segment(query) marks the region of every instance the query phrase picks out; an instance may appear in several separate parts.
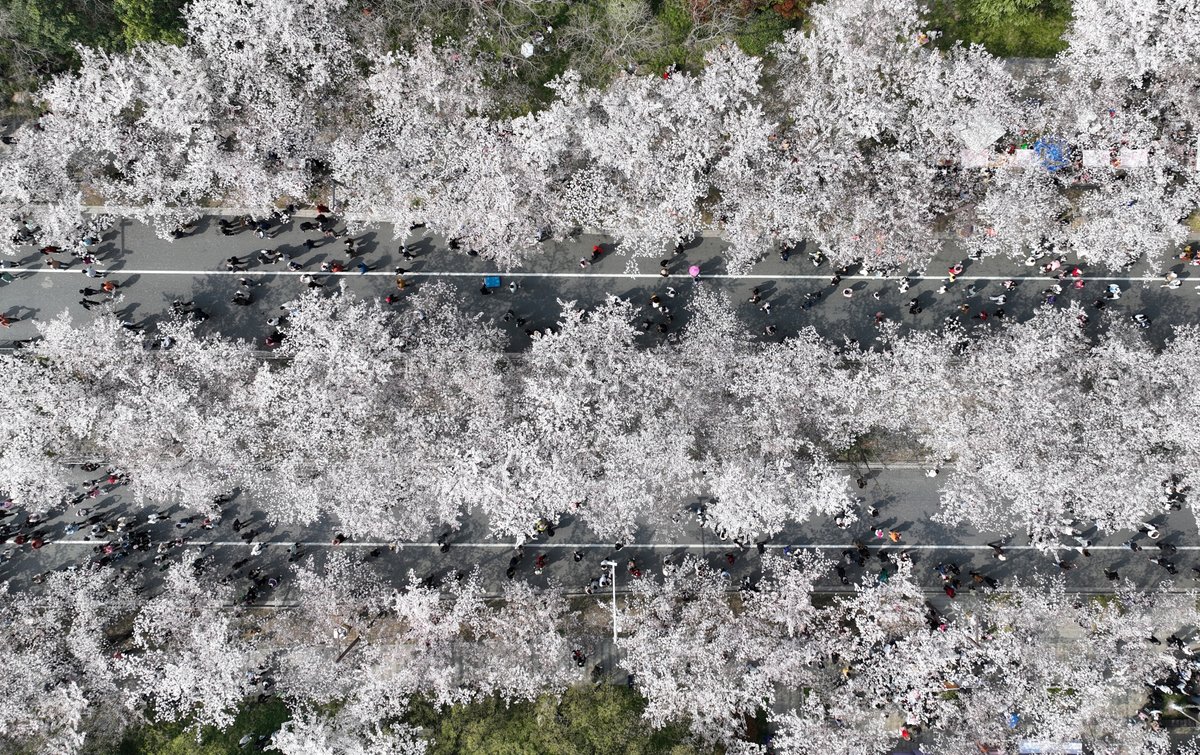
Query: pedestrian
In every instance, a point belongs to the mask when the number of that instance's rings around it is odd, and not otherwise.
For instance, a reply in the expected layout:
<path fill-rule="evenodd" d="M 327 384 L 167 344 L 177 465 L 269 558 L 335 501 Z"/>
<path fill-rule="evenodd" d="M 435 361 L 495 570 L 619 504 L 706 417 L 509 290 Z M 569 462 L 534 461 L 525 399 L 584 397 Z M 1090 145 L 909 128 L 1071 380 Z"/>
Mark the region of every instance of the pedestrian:
<path fill-rule="evenodd" d="M 579 266 L 582 270 L 587 268 L 589 264 L 588 260 L 580 258 L 579 262 Z"/>
<path fill-rule="evenodd" d="M 670 262 L 669 260 L 660 260 L 660 269 L 659 273 L 661 277 L 667 278 L 670 274 L 669 268 Z"/>
<path fill-rule="evenodd" d="M 843 289 L 841 293 L 842 293 L 843 297 L 848 299 L 852 297 L 854 292 L 852 288 L 848 287 Z"/>
<path fill-rule="evenodd" d="M 777 331 L 776 325 L 770 324 L 764 328 L 764 334 L 768 336 L 773 336 Z"/>
<path fill-rule="evenodd" d="M 346 537 L 341 533 L 337 533 L 333 539 L 331 543 L 335 546 L 340 546 L 344 541 L 345 543 Z"/>
<path fill-rule="evenodd" d="M 364 275 L 372 269 L 363 261 L 361 259 L 357 264 L 357 268 L 360 275 Z"/>
<path fill-rule="evenodd" d="M 240 531 L 244 525 L 236 516 L 232 524 L 232 528 L 235 533 Z"/>
<path fill-rule="evenodd" d="M 984 584 L 991 589 L 995 589 L 998 584 L 997 580 L 974 570 L 969 573 L 973 580 L 977 584 Z"/>
<path fill-rule="evenodd" d="M 1003 542 L 998 540 L 986 544 L 993 549 L 993 558 L 1003 561 L 1007 560 L 1007 556 L 1003 553 Z"/>
<path fill-rule="evenodd" d="M 901 532 L 894 530 L 889 530 L 888 534 L 888 538 L 891 542 L 895 543 L 899 543 L 901 539 Z"/>
<path fill-rule="evenodd" d="M 752 291 L 748 301 L 753 304 L 757 304 L 761 301 L 760 289 L 756 287 L 752 289 Z"/>
<path fill-rule="evenodd" d="M 578 563 L 583 559 L 584 555 L 582 551 L 576 550 L 572 553 L 573 557 L 573 560 Z"/>
<path fill-rule="evenodd" d="M 535 563 L 534 574 L 541 575 L 548 562 L 546 554 L 542 553 L 535 558 Z"/>
<path fill-rule="evenodd" d="M 1150 561 L 1159 565 L 1166 569 L 1168 573 L 1173 575 L 1177 574 L 1177 569 L 1174 563 L 1168 559 L 1161 557 L 1153 557 L 1149 558 Z"/>
<path fill-rule="evenodd" d="M 116 291 L 118 287 L 117 283 L 111 280 L 106 280 L 101 287 L 103 291 L 110 294 Z"/>
<path fill-rule="evenodd" d="M 1112 569 L 1104 568 L 1104 574 L 1107 579 L 1111 581 L 1115 581 L 1119 579 L 1119 575 L 1117 571 Z"/>
<path fill-rule="evenodd" d="M 688 269 L 688 273 L 691 278 L 694 282 L 698 282 L 700 278 L 701 270 L 698 265 L 691 265 Z"/>
<path fill-rule="evenodd" d="M 592 248 L 591 257 L 591 261 L 594 262 L 598 260 L 602 254 L 603 250 L 600 245 L 594 245 Z"/>
<path fill-rule="evenodd" d="M 885 531 L 879 527 L 874 530 L 874 535 L 875 539 L 879 540 L 883 539 L 885 535 Z"/>

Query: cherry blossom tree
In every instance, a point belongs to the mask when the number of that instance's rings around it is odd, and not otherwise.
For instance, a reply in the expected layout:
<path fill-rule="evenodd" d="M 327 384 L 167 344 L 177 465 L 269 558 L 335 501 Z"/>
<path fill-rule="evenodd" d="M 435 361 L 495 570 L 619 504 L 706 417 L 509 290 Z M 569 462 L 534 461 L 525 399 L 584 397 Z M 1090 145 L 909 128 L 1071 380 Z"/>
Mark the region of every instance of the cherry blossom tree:
<path fill-rule="evenodd" d="M 523 581 L 506 583 L 499 603 L 490 605 L 487 613 L 473 624 L 469 642 L 464 643 L 461 663 L 466 677 L 465 683 L 474 688 L 482 695 L 499 695 L 504 701 L 533 700 L 543 694 L 559 695 L 580 678 L 580 672 L 573 662 L 571 652 L 577 644 L 574 639 L 575 612 L 570 608 L 561 587 L 556 584 L 536 588 Z"/>
<path fill-rule="evenodd" d="M 5 581 L 0 599 L 0 625 L 11 666 L 0 684 L 3 711 L 0 738 L 13 750 L 34 744 L 51 752 L 78 753 L 86 742 L 114 743 L 127 719 L 118 708 L 117 666 L 107 632 L 136 604 L 130 583 L 110 569 L 77 569 L 51 572 L 36 589 L 13 592 L 10 583 Z"/>
<path fill-rule="evenodd" d="M 939 459 L 955 459 L 955 467 L 943 488 L 940 520 L 952 524 L 968 521 L 979 530 L 1011 531 L 1023 525 L 1036 543 L 1048 549 L 1078 544 L 1069 538 L 1072 521 L 1094 523 L 1104 532 L 1132 528 L 1164 509 L 1160 484 L 1182 464 L 1180 449 L 1162 430 L 1162 408 L 1154 398 L 1154 356 L 1132 329 L 1114 322 L 1100 349 L 1091 347 L 1076 324 L 1077 308 L 1046 309 L 1027 322 L 1008 325 L 985 336 L 938 372 L 931 369 L 938 361 L 918 358 L 904 363 L 936 377 L 930 385 L 938 398 L 902 393 L 916 399 L 909 416 L 916 420 L 917 439 Z M 1045 406 L 1062 408 L 1048 413 Z"/>
<path fill-rule="evenodd" d="M 1120 707 L 1129 692 L 1168 677 L 1186 666 L 1187 658 L 1146 640 L 1157 632 L 1195 627 L 1198 620 L 1194 596 L 1157 590 L 1137 591 L 1129 583 L 1119 588 L 1114 600 L 1103 601 L 1067 593 L 1061 577 L 1012 583 L 1002 600 L 972 600 L 957 609 L 944 636 L 953 642 L 956 695 L 950 700 L 942 720 L 928 729 L 936 743 L 951 750 L 984 743 L 994 746 L 1015 746 L 1019 739 L 1093 742 L 1109 751 L 1167 752 L 1169 748 L 1165 735 L 1129 720 Z M 1009 719 L 1016 713 L 1016 727 Z"/>
<path fill-rule="evenodd" d="M 352 645 L 369 640 L 369 631 L 389 605 L 390 592 L 381 577 L 362 561 L 342 552 L 329 553 L 318 570 L 311 555 L 300 565 L 293 566 L 293 577 L 289 585 L 289 601 L 296 603 L 297 609 L 284 613 L 271 629 L 278 643 L 273 665 L 279 672 L 278 687 L 281 693 L 303 706 L 321 706 L 352 695 L 359 672 Z"/>
<path fill-rule="evenodd" d="M 813 348 L 811 335 L 779 350 L 766 350 L 767 357 L 750 344 L 745 328 L 739 323 L 725 294 L 702 287 L 692 301 L 692 317 L 674 358 L 687 367 L 681 371 L 674 387 L 679 397 L 678 426 L 692 429 L 692 452 L 704 476 L 702 492 L 716 498 L 707 508 L 714 528 L 744 539 L 775 533 L 789 520 L 801 521 L 816 513 L 834 514 L 852 509 L 846 486 L 847 478 L 830 465 L 823 421 L 812 422 L 801 412 L 788 411 L 777 417 L 766 417 L 762 407 L 789 395 L 768 368 L 786 362 L 793 375 L 817 373 L 832 366 L 828 356 Z M 835 442 L 846 442 L 846 434 L 835 431 Z M 821 394 L 805 399 L 819 404 Z"/>
<path fill-rule="evenodd" d="M 440 522 L 455 524 L 465 504 L 474 503 L 471 482 L 485 476 L 477 470 L 476 437 L 487 437 L 500 411 L 499 332 L 492 326 L 460 313 L 447 288 L 432 285 L 412 300 L 406 315 L 393 319 L 377 301 L 366 302 L 344 292 L 327 298 L 311 292 L 292 303 L 281 351 L 286 361 L 259 369 L 250 396 L 257 434 L 249 441 L 254 477 L 248 484 L 271 504 L 270 515 L 278 521 L 311 522 L 326 514 L 335 515 L 345 533 L 411 539 L 423 536 Z"/>
<path fill-rule="evenodd" d="M 307 709 L 292 710 L 292 716 L 272 737 L 269 749 L 289 755 L 422 755 L 429 747 L 417 729 L 400 723 L 392 723 L 385 727 L 364 727 L 338 712 L 326 715 Z"/>
<path fill-rule="evenodd" d="M 664 573 L 662 582 L 644 577 L 633 582 L 632 591 L 624 609 L 626 634 L 622 639 L 623 665 L 633 676 L 635 688 L 648 700 L 643 715 L 651 726 L 660 727 L 672 721 L 688 720 L 694 733 L 709 741 L 735 741 L 742 735 L 744 717 L 770 705 L 774 693 L 767 673 L 759 667 L 762 649 L 746 643 L 748 633 L 733 611 L 726 592 L 728 582 L 703 563 L 688 557 L 668 574 Z"/>
<path fill-rule="evenodd" d="M 575 96 L 570 113 L 575 125 L 575 144 L 582 153 L 582 163 L 563 186 L 563 202 L 577 223 L 606 230 L 620 242 L 622 252 L 631 258 L 660 255 L 664 249 L 698 234 L 703 229 L 700 202 L 710 194 L 711 184 L 708 174 L 724 147 L 725 135 L 759 93 L 760 62 L 731 45 L 722 45 L 706 55 L 706 68 L 696 77 L 678 71 L 659 78 L 621 75 L 603 91 L 564 86 L 557 93 Z M 562 118 L 568 111 L 555 110 L 546 117 Z"/>
<path fill-rule="evenodd" d="M 201 581 L 194 567 L 199 554 L 189 552 L 165 572 L 162 592 L 142 604 L 134 621 L 132 641 L 134 648 L 121 659 L 117 669 L 131 690 L 126 706 L 137 711 L 148 705 L 157 719 L 186 722 L 195 727 L 210 725 L 225 729 L 231 724 L 242 701 L 250 690 L 246 672 L 256 666 L 257 652 L 244 635 L 246 617 L 237 615 L 232 609 L 232 588 Z"/>
<path fill-rule="evenodd" d="M 236 471 L 241 465 L 239 431 L 240 388 L 247 385 L 258 366 L 244 344 L 215 336 L 198 336 L 191 324 L 164 322 L 159 334 L 174 341 L 173 349 L 149 351 L 146 337 L 124 328 L 110 312 L 78 327 L 65 312 L 57 318 L 37 324 L 42 336 L 26 353 L 10 357 L 18 374 L 28 380 L 49 379 L 54 382 L 41 391 L 40 417 L 23 436 L 32 441 L 31 431 L 54 430 L 56 440 L 45 439 L 38 453 L 58 460 L 100 459 L 124 469 L 131 477 L 133 495 L 139 500 L 174 499 L 199 510 L 211 510 L 212 498 L 236 485 Z M 44 509 L 57 503 L 66 492 L 65 467 L 48 473 L 46 460 L 20 453 L 31 449 L 18 443 L 4 458 L 22 460 L 11 469 L 46 475 L 39 486 L 13 479 L 9 483 L 11 492 L 30 494 L 29 504 Z"/>
<path fill-rule="evenodd" d="M 85 448 L 80 440 L 93 418 L 79 408 L 88 405 L 87 393 L 82 386 L 64 379 L 64 373 L 24 353 L 0 354 L 0 400 L 4 408 L 0 415 L 0 489 L 33 511 L 45 511 L 59 504 L 71 488 L 72 480 L 69 469 L 60 460 L 78 455 Z"/>
<path fill-rule="evenodd" d="M 556 519 L 560 512 L 574 512 L 601 537 L 624 542 L 640 524 L 664 524 L 678 511 L 676 495 L 694 484 L 686 456 L 688 434 L 672 422 L 675 397 L 663 389 L 661 376 L 671 370 L 669 352 L 638 347 L 634 305 L 610 296 L 605 303 L 591 311 L 580 310 L 573 302 L 559 302 L 563 309 L 555 332 L 535 338 L 519 369 L 522 394 L 502 436 L 508 439 L 503 475 L 483 503 L 494 531 L 519 534 L 527 532 L 538 518 Z"/>

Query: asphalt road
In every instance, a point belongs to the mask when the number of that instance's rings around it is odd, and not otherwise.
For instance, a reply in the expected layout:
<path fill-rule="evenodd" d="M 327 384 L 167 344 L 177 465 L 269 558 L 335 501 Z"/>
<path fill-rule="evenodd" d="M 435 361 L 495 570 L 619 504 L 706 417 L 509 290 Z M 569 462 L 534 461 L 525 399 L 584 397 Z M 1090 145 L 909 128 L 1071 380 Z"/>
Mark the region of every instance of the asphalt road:
<path fill-rule="evenodd" d="M 447 249 L 444 239 L 413 234 L 416 260 L 404 261 L 387 227 L 361 236 L 359 245 L 372 272 L 322 276 L 328 287 L 341 277 L 358 295 L 381 297 L 395 290 L 393 268 L 403 264 L 413 285 L 439 277 L 460 288 L 470 307 L 498 320 L 511 307 L 535 329 L 553 324 L 559 299 L 598 304 L 609 292 L 633 300 L 651 319 L 650 294 L 676 288 L 674 333 L 687 321 L 683 304 L 694 289 L 686 267 L 699 264 L 704 282 L 727 290 L 756 334 L 769 322 L 779 327 L 776 339 L 811 325 L 827 338 L 874 338 L 873 315 L 880 310 L 912 327 L 938 327 L 948 315 L 972 327 L 993 327 L 958 311 L 967 284 L 981 287 L 970 312 L 996 309 L 985 297 L 1002 292 L 1000 281 L 1010 277 L 1021 281 L 1004 307 L 1012 318 L 1029 317 L 1051 281 L 1032 267 L 998 260 L 968 261 L 964 273 L 945 295 L 934 292 L 946 279 L 937 274 L 962 258 L 949 243 L 927 278 L 914 278 L 911 291 L 901 295 L 896 281 L 849 274 L 836 289 L 829 285 L 829 266 L 814 267 L 802 250 L 785 262 L 777 257 L 762 261 L 749 276 L 725 275 L 718 238 L 701 238 L 671 261 L 671 278 L 660 278 L 655 260 L 643 260 L 639 273 L 631 276 L 617 250 L 607 246 L 598 262 L 581 269 L 579 263 L 602 238 L 585 237 L 572 244 L 547 244 L 546 254 L 522 270 L 502 275 L 504 282 L 517 281 L 516 293 L 504 287 L 488 297 L 478 293 L 484 276 L 497 272 L 487 262 Z M 325 259 L 345 259 L 340 239 L 307 250 L 297 221 L 266 242 L 247 231 L 229 238 L 219 235 L 215 220 L 201 222 L 195 234 L 168 245 L 142 225 L 124 220 L 103 238 L 99 268 L 122 287 L 121 316 L 150 325 L 164 317 L 174 299 L 191 300 L 214 316 L 201 327 L 261 341 L 278 306 L 304 290 L 298 272 L 252 260 L 254 251 L 264 248 L 290 252 L 311 272 Z M 872 553 L 866 568 L 846 566 L 849 581 L 880 572 L 875 526 L 904 532 L 900 546 L 887 543 L 887 552 L 907 551 L 916 563 L 915 572 L 932 594 L 945 599 L 934 565 L 943 560 L 959 565 L 965 590 L 971 568 L 999 580 L 1059 569 L 1052 560 L 1028 547 L 1023 533 L 1013 533 L 1007 562 L 995 560 L 986 544 L 1009 533 L 948 530 L 929 520 L 938 507 L 937 482 L 918 469 L 898 467 L 868 472 L 869 486 L 859 493 L 882 510 L 878 521 L 861 522 L 845 532 L 826 520 L 793 525 L 763 548 L 811 547 L 837 560 L 855 538 L 869 543 Z M 622 564 L 617 584 L 627 583 L 626 561 L 632 557 L 644 571 L 659 571 L 662 557 L 693 553 L 730 572 L 731 587 L 756 574 L 758 557 L 755 547 L 745 552 L 701 529 L 682 501 L 677 532 L 644 531 L 619 551 L 566 520 L 551 539 L 527 544 L 516 575 L 536 582 L 553 578 L 576 593 L 601 571 L 600 561 L 613 556 Z M 484 522 L 468 522 L 444 553 L 434 542 L 401 545 L 394 553 L 386 543 L 348 542 L 335 547 L 376 560 L 397 584 L 411 571 L 421 578 L 479 567 L 490 590 L 500 589 L 514 545 L 487 539 Z M 81 274 L 78 260 L 66 270 L 50 269 L 35 249 L 10 270 L 16 279 L 0 287 L 0 312 L 17 320 L 1 333 L 10 343 L 36 337 L 34 322 L 68 310 L 80 321 L 94 315 L 78 305 L 78 289 L 100 283 Z M 1125 293 L 1103 313 L 1105 317 L 1144 312 L 1154 320 L 1147 337 L 1162 341 L 1173 324 L 1194 323 L 1200 303 L 1194 282 L 1172 290 L 1160 286 L 1162 270 L 1173 269 L 1185 278 L 1194 270 L 1165 254 L 1127 276 L 1085 274 L 1085 289 L 1066 293 L 1059 302 L 1078 296 L 1090 303 L 1107 283 L 1117 279 Z M 1065 556 L 1078 567 L 1065 573 L 1071 588 L 1089 593 L 1110 590 L 1106 568 L 1145 587 L 1170 576 L 1147 559 L 1156 549 L 1135 553 L 1121 545 L 1130 533 L 1096 539 L 1088 557 L 1076 552 Z M 64 525 L 82 516 L 56 516 L 33 529 L 47 532 L 49 543 L 37 551 L 7 542 L 0 575 L 20 586 L 39 572 L 96 559 L 97 540 L 85 540 L 86 528 L 65 536 Z M 224 577 L 251 549 L 230 527 L 234 517 L 264 527 L 253 501 L 234 499 L 222 522 L 211 531 L 165 524 L 142 525 L 155 544 L 183 536 L 218 559 L 209 573 Z M 257 566 L 280 581 L 261 601 L 288 602 L 287 546 L 295 542 L 319 561 L 331 550 L 336 524 L 327 522 L 305 530 L 267 529 L 256 539 L 269 545 L 234 577 L 244 587 L 246 569 Z M 1177 544 L 1178 587 L 1195 587 L 1200 557 L 1196 523 L 1186 510 L 1159 521 L 1165 540 Z M 117 490 L 92 508 L 110 521 L 123 514 L 145 523 L 146 510 L 132 509 Z M 244 308 L 230 302 L 240 276 L 258 279 L 254 304 Z M 248 273 L 227 273 L 222 262 L 231 255 L 251 259 Z M 755 286 L 774 307 L 769 316 L 746 301 Z M 809 310 L 800 306 L 804 293 L 819 290 L 828 294 Z M 116 565 L 132 567 L 139 557 L 148 563 L 153 555 L 135 552 Z M 918 316 L 907 314 L 907 301 L 915 295 L 925 308 Z M 519 351 L 528 340 L 515 326 L 511 348 Z M 536 557 L 544 552 L 549 562 L 541 574 L 533 574 Z M 850 590 L 832 574 L 823 586 L 831 590 Z M 1088 328 L 1102 328 L 1104 317 L 1094 316 Z M 837 293 L 848 285 L 855 290 L 850 300 Z M 153 586 L 156 566 L 143 569 Z M 25 520 L 17 510 L 4 523 Z"/>
<path fill-rule="evenodd" d="M 880 311 L 906 328 L 937 328 L 950 316 L 970 328 L 995 326 L 975 318 L 981 310 L 993 316 L 998 306 L 987 297 L 1008 293 L 1004 309 L 1009 318 L 1026 319 L 1042 303 L 1044 290 L 1054 282 L 1031 267 L 1005 260 L 966 261 L 964 274 L 942 295 L 936 291 L 945 281 L 944 270 L 964 257 L 949 240 L 924 278 L 914 277 L 910 291 L 901 294 L 896 280 L 849 274 L 835 288 L 828 263 L 816 268 L 802 250 L 783 263 L 777 256 L 762 261 L 747 275 L 727 276 L 721 254 L 723 241 L 709 237 L 696 240 L 682 255 L 671 256 L 671 278 L 661 278 L 655 260 L 641 260 L 636 274 L 630 276 L 626 259 L 602 237 L 582 236 L 575 244 L 546 243 L 545 254 L 523 269 L 501 274 L 504 286 L 489 297 L 479 293 L 485 275 L 498 273 L 490 263 L 447 248 L 446 240 L 416 232 L 409 238 L 418 258 L 403 261 L 387 225 L 358 237 L 363 254 L 347 264 L 350 272 L 320 276 L 320 262 L 346 259 L 342 242 L 299 231 L 298 218 L 272 238 L 260 241 L 249 230 L 227 238 L 216 231 L 216 219 L 205 219 L 193 235 L 170 243 L 155 238 L 149 227 L 125 220 L 104 235 L 97 268 L 118 284 L 123 298 L 116 310 L 125 318 L 148 326 L 165 316 L 173 299 L 191 300 L 214 317 L 203 326 L 260 342 L 270 330 L 265 321 L 305 287 L 299 276 L 310 271 L 332 288 L 341 280 L 362 297 L 382 297 L 395 292 L 395 267 L 409 269 L 408 281 L 416 286 L 433 278 L 446 280 L 462 291 L 469 307 L 499 322 L 509 308 L 528 322 L 521 329 L 509 323 L 510 350 L 522 350 L 529 342 L 523 330 L 550 327 L 558 317 L 558 298 L 594 306 L 611 293 L 636 303 L 653 324 L 662 321 L 648 303 L 655 292 L 672 308 L 671 332 L 664 336 L 653 329 L 645 336 L 647 344 L 669 336 L 687 324 L 686 303 L 695 288 L 686 268 L 699 264 L 703 282 L 727 290 L 751 332 L 762 338 L 767 323 L 779 329 L 771 338 L 784 338 L 809 325 L 829 339 L 854 338 L 867 345 L 875 338 L 874 317 Z M 1142 263 L 1126 274 L 1084 270 L 1085 288 L 1058 296 L 1058 307 L 1075 298 L 1088 305 L 1089 329 L 1101 329 L 1108 318 L 1144 313 L 1153 321 L 1145 335 L 1159 344 L 1170 335 L 1172 325 L 1195 322 L 1200 312 L 1200 269 L 1174 259 L 1175 250 L 1167 250 L 1160 260 Z M 55 270 L 32 248 L 9 270 L 16 280 L 0 286 L 0 313 L 15 321 L 0 333 L 0 347 L 36 337 L 35 321 L 48 319 L 67 309 L 80 320 L 93 316 L 79 304 L 81 287 L 99 288 L 101 280 L 84 277 L 80 261 L 58 254 L 67 269 Z M 290 273 L 283 264 L 259 264 L 253 252 L 266 248 L 291 253 L 304 269 Z M 230 303 L 241 276 L 263 284 L 253 289 L 254 303 L 244 307 Z M 1090 306 L 1110 281 L 1122 286 L 1123 296 L 1101 312 Z M 250 261 L 246 273 L 227 273 L 223 262 L 233 254 Z M 1179 289 L 1162 288 L 1161 275 L 1174 269 L 1184 281 Z M 771 309 L 769 315 L 747 301 L 756 286 Z M 594 243 L 606 249 L 598 261 L 581 269 L 579 259 L 590 257 Z M 819 292 L 823 298 L 804 310 L 804 294 Z M 1000 283 L 1008 277 L 1018 281 L 1017 289 L 1006 293 Z M 924 308 L 915 316 L 907 311 L 912 297 Z M 361 276 L 354 265 L 363 259 L 372 270 Z M 322 242 L 310 252 L 303 244 L 309 238 Z M 975 296 L 966 295 L 970 284 L 979 288 Z M 854 291 L 849 299 L 840 294 L 847 286 Z M 510 281 L 519 284 L 515 294 L 507 289 Z M 668 286 L 676 290 L 676 298 L 667 297 Z"/>
<path fill-rule="evenodd" d="M 110 493 L 80 504 L 110 523 L 123 515 L 129 517 L 128 530 L 147 532 L 153 545 L 187 537 L 187 543 L 169 549 L 167 559 L 174 560 L 184 548 L 200 548 L 215 561 L 207 573 L 217 578 L 231 575 L 242 593 L 249 584 L 246 571 L 256 567 L 279 582 L 256 602 L 283 605 L 292 601 L 288 567 L 288 547 L 298 542 L 300 559 L 312 556 L 318 566 L 335 550 L 378 562 L 377 567 L 396 585 L 406 584 L 410 570 L 418 579 L 435 578 L 478 567 L 489 593 L 502 590 L 514 543 L 490 540 L 483 521 L 469 518 L 459 532 L 431 532 L 429 541 L 394 545 L 383 541 L 347 541 L 334 546 L 335 523 L 322 521 L 308 528 L 271 528 L 251 500 L 235 496 L 213 529 L 202 529 L 198 517 L 183 527 L 177 526 L 188 513 L 176 507 L 158 507 L 167 520 L 147 525 L 149 510 L 129 503 L 118 486 Z M 844 530 L 823 518 L 792 525 L 764 545 L 764 550 L 815 549 L 844 566 L 851 585 L 845 585 L 832 571 L 821 584 L 826 591 L 847 591 L 865 575 L 874 580 L 883 565 L 878 553 L 909 554 L 918 580 L 940 604 L 947 600 L 935 565 L 942 561 L 959 566 L 962 591 L 971 588 L 971 569 L 1001 581 L 1060 571 L 1053 560 L 1031 548 L 1023 533 L 977 532 L 968 528 L 945 528 L 929 518 L 937 509 L 939 478 L 928 478 L 922 468 L 899 466 L 855 470 L 867 480 L 867 487 L 855 492 L 880 511 L 877 518 L 866 518 Z M 625 567 L 631 558 L 643 572 L 660 572 L 664 555 L 677 561 L 690 553 L 729 573 L 731 589 L 758 577 L 760 557 L 753 543 L 746 549 L 714 537 L 688 509 L 697 501 L 681 501 L 679 521 L 671 531 L 644 528 L 618 551 L 613 543 L 601 543 L 584 527 L 565 517 L 552 536 L 526 543 L 515 576 L 539 585 L 552 580 L 576 594 L 604 570 L 600 562 L 611 557 L 619 562 L 618 588 L 624 588 L 632 578 Z M 0 575 L 19 589 L 40 572 L 95 561 L 105 555 L 96 548 L 117 540 L 117 532 L 92 537 L 77 506 L 69 513 L 61 513 L 23 531 L 40 533 L 47 542 L 40 549 L 3 542 Z M 1064 573 L 1071 590 L 1096 594 L 1112 590 L 1106 569 L 1145 588 L 1170 577 L 1163 567 L 1148 561 L 1159 554 L 1155 542 L 1141 535 L 1142 552 L 1133 552 L 1122 543 L 1134 533 L 1099 537 L 1087 530 L 1081 537 L 1095 539 L 1088 556 L 1065 550 L 1060 556 L 1075 567 Z M 1179 550 L 1168 557 L 1178 566 L 1177 589 L 1196 587 L 1200 576 L 1191 567 L 1200 567 L 1200 542 L 1192 513 L 1186 508 L 1154 521 L 1164 535 L 1156 542 L 1172 543 Z M 153 551 L 134 551 L 113 565 L 130 569 L 144 563 L 141 573 L 152 593 L 159 579 Z M 843 553 L 856 539 L 866 544 L 871 553 L 865 567 L 844 563 Z M 875 528 L 902 532 L 900 544 L 874 538 Z M 251 528 L 259 531 L 253 542 L 265 544 L 261 554 L 251 557 L 252 544 L 241 539 Z M 987 542 L 1003 540 L 1007 560 L 997 560 Z M 548 559 L 543 572 L 535 574 L 535 561 L 543 553 Z M 24 514 L 14 513 L 1 523 L 24 522 Z M 64 530 L 71 521 L 82 526 L 72 534 Z M 80 479 L 94 478 L 103 472 L 80 472 Z M 238 533 L 232 529 L 235 518 L 246 524 Z M 448 533 L 444 551 L 436 540 Z"/>

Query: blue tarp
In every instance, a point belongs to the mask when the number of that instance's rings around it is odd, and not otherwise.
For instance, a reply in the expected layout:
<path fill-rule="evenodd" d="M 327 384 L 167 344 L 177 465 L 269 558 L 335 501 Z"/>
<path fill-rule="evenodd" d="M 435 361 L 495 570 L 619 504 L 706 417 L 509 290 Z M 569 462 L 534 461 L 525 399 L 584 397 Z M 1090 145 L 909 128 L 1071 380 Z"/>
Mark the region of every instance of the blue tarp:
<path fill-rule="evenodd" d="M 1056 137 L 1045 137 L 1036 141 L 1032 148 L 1039 157 L 1043 166 L 1050 172 L 1054 172 L 1069 166 L 1070 162 L 1069 155 L 1069 146 L 1065 141 Z"/>

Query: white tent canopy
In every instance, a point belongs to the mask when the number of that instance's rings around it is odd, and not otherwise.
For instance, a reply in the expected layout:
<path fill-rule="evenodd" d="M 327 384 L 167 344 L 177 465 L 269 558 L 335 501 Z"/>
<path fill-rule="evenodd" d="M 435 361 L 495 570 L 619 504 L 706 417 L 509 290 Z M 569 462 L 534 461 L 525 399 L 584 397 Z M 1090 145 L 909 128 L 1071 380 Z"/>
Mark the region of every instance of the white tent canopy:
<path fill-rule="evenodd" d="M 956 130 L 956 135 L 964 144 L 967 150 L 974 151 L 987 150 L 1006 133 L 1006 129 L 995 120 L 976 112 L 970 119 Z"/>

